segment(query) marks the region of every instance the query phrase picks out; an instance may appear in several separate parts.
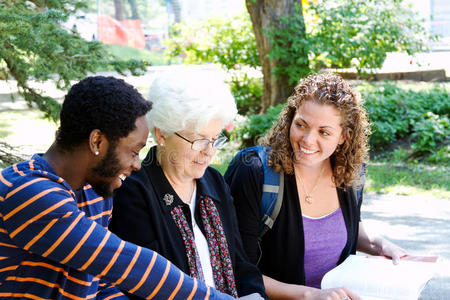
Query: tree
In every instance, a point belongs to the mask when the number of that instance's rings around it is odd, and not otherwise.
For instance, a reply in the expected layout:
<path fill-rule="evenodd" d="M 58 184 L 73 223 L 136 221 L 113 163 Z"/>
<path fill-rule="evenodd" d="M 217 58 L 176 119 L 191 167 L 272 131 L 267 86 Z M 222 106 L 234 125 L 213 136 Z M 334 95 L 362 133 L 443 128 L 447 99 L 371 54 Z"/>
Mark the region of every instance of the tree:
<path fill-rule="evenodd" d="M 138 12 L 136 0 L 128 0 L 129 6 L 130 4 L 131 12 L 131 19 L 140 19 Z"/>
<path fill-rule="evenodd" d="M 123 0 L 114 0 L 114 5 L 115 19 L 119 20 L 123 20 L 127 18 L 125 13 L 125 9 L 124 5 Z M 130 18 L 133 19 L 140 19 L 138 12 L 137 4 L 136 0 L 128 0 L 129 6 L 130 4 L 131 14 Z"/>
<path fill-rule="evenodd" d="M 124 7 L 123 0 L 114 0 L 115 15 L 115 19 L 120 21 L 125 19 Z"/>
<path fill-rule="evenodd" d="M 381 67 L 388 53 L 402 51 L 412 54 L 426 50 L 428 40 L 436 38 L 428 35 L 417 15 L 404 0 L 316 0 L 312 1 L 288 0 L 246 0 L 247 9 L 251 17 L 264 77 L 264 93 L 262 101 L 262 112 L 270 106 L 285 101 L 292 91 L 292 85 L 310 72 L 326 67 L 331 68 L 342 68 L 355 67 L 359 74 Z"/>
<path fill-rule="evenodd" d="M 299 31 L 295 33 L 298 39 L 305 39 L 306 33 L 302 16 L 298 14 L 298 7 L 296 10 L 296 5 L 301 8 L 301 0 L 246 0 L 246 4 L 252 23 L 262 68 L 264 90 L 261 107 L 264 112 L 269 107 L 286 101 L 287 97 L 292 93 L 295 83 L 290 79 L 288 74 L 279 72 L 276 75 L 275 71 L 284 65 L 291 63 L 269 56 L 274 45 L 273 44 L 274 39 L 271 40 L 268 34 L 268 29 L 275 34 L 271 35 L 276 38 L 276 32 L 282 32 L 287 29 L 287 25 L 282 19 L 297 14 L 299 23 Z M 303 68 L 308 69 L 308 60 L 301 62 Z M 288 40 L 282 48 L 288 49 L 291 46 Z"/>
<path fill-rule="evenodd" d="M 305 17 L 311 20 L 308 24 L 309 46 L 311 55 L 310 59 L 312 63 L 322 66 L 337 68 L 344 68 L 355 67 L 359 74 L 363 75 L 373 69 L 381 68 L 388 52 L 406 52 L 410 55 L 427 49 L 427 42 L 436 38 L 428 34 L 422 25 L 418 16 L 404 0 L 345 0 L 335 1 L 317 0 L 311 2 L 307 10 L 310 14 Z"/>
<path fill-rule="evenodd" d="M 45 117 L 56 121 L 59 117 L 60 103 L 52 97 L 45 96 L 30 85 L 30 80 L 41 81 L 51 80 L 55 81 L 57 88 L 65 90 L 69 88 L 72 80 L 79 80 L 83 78 L 89 73 L 93 73 L 99 70 L 112 69 L 122 74 L 125 70 L 129 70 L 136 75 L 147 68 L 145 62 L 133 60 L 129 61 L 121 61 L 108 52 L 101 43 L 94 41 L 85 41 L 75 32 L 71 32 L 63 28 L 61 24 L 79 9 L 86 6 L 86 0 L 50 0 L 46 1 L 38 0 L 29 1 L 23 0 L 0 0 L 0 77 L 7 79 L 12 77 L 16 80 L 19 91 L 30 107 L 34 105 L 45 113 Z"/>

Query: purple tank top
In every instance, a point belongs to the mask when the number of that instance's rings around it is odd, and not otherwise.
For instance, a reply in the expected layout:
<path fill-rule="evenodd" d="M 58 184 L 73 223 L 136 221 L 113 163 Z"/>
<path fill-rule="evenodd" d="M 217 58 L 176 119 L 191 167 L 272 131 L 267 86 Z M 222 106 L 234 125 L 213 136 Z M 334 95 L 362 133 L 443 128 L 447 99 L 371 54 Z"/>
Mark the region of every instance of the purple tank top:
<path fill-rule="evenodd" d="M 303 222 L 305 245 L 304 265 L 305 269 L 305 285 L 311 287 L 320 288 L 321 281 L 326 272 L 337 266 L 341 253 L 347 242 L 347 232 L 341 208 L 325 216 L 314 218 L 303 216 Z"/>

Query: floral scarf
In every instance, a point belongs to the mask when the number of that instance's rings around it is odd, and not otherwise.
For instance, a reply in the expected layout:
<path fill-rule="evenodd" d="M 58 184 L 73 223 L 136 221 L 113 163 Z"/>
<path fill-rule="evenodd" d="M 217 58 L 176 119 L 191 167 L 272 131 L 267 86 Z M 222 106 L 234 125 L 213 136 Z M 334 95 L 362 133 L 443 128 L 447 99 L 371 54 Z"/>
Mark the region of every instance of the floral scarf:
<path fill-rule="evenodd" d="M 205 235 L 208 245 L 214 281 L 217 289 L 234 297 L 238 297 L 237 293 L 229 250 L 221 219 L 214 203 L 210 197 L 201 197 L 199 204 L 201 218 L 205 231 Z M 176 206 L 171 209 L 170 213 L 180 232 L 184 242 L 190 271 L 190 276 L 204 281 L 204 278 L 198 253 L 196 248 L 194 235 L 186 219 L 181 206 Z"/>

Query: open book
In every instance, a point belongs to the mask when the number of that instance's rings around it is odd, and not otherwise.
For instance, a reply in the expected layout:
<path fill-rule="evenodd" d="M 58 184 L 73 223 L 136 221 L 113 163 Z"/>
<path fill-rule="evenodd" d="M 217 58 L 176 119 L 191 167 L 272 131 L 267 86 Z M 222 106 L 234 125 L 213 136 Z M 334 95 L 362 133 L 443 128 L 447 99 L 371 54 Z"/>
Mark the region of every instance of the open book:
<path fill-rule="evenodd" d="M 426 283 L 433 277 L 437 256 L 406 256 L 398 265 L 394 265 L 391 260 L 374 256 L 358 255 L 350 255 L 343 263 L 326 273 L 322 280 L 321 285 L 322 289 L 332 288 L 345 286 L 357 294 L 363 299 L 387 299 L 410 300 L 417 300 Z"/>

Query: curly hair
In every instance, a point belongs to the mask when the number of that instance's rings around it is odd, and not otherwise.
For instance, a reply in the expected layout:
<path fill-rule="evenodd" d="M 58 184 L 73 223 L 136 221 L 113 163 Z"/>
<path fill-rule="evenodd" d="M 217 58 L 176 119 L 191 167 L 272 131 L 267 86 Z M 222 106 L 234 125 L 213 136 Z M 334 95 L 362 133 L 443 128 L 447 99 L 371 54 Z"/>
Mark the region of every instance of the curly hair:
<path fill-rule="evenodd" d="M 294 155 L 290 140 L 290 127 L 297 110 L 307 101 L 314 101 L 319 104 L 333 106 L 340 112 L 342 121 L 342 133 L 345 138 L 344 142 L 339 145 L 331 157 L 333 165 L 333 180 L 336 186 L 348 186 L 359 177 L 359 169 L 363 162 L 367 160 L 368 152 L 368 136 L 370 132 L 368 117 L 360 96 L 338 75 L 327 73 L 325 74 L 313 74 L 301 80 L 290 97 L 286 106 L 282 111 L 276 124 L 270 129 L 263 142 L 266 146 L 270 146 L 269 163 L 277 173 L 282 170 L 287 174 L 292 174 L 294 170 L 293 160 Z"/>
<path fill-rule="evenodd" d="M 136 128 L 135 123 L 137 118 L 146 114 L 152 108 L 152 103 L 144 99 L 140 93 L 132 86 L 123 80 L 112 77 L 96 76 L 92 76 L 84 79 L 72 86 L 69 92 L 65 97 L 60 114 L 60 126 L 56 135 L 56 142 L 62 149 L 69 150 L 87 140 L 92 130 L 97 129 L 101 131 L 107 137 L 110 142 L 114 143 L 120 138 L 125 137 Z"/>

